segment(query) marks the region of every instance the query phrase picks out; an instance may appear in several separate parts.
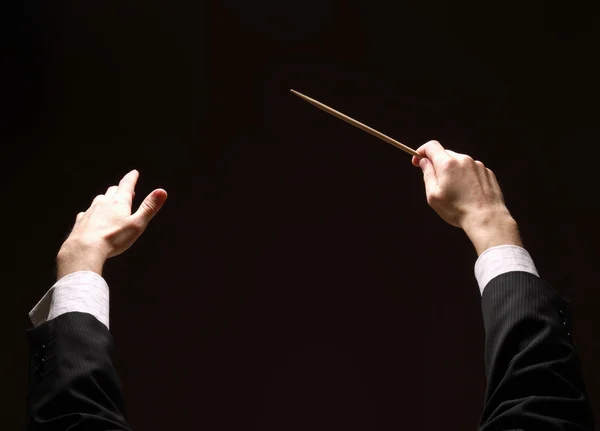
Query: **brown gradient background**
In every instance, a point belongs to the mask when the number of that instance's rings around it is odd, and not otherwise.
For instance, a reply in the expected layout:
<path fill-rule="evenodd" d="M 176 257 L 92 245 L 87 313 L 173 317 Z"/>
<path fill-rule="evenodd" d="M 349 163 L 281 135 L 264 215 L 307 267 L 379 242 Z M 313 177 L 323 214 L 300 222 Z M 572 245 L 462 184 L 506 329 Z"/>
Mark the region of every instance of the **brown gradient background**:
<path fill-rule="evenodd" d="M 2 6 L 3 75 L 0 102 L 4 245 L 2 321 L 3 429 L 23 429 L 25 424 L 28 312 L 54 282 L 54 258 L 77 213 L 134 167 L 141 171 L 134 208 L 157 186 L 168 190 L 169 200 L 134 247 L 106 264 L 104 275 L 111 289 L 111 327 L 116 343 L 116 362 L 123 382 L 131 426 L 137 430 L 190 429 L 217 430 L 399 430 L 475 429 L 482 408 L 485 385 L 480 294 L 472 271 L 477 255 L 463 232 L 444 223 L 426 204 L 422 175 L 403 152 L 324 113 L 289 93 L 293 87 L 415 148 L 430 139 L 480 160 L 494 170 L 541 275 L 572 302 L 576 340 L 596 418 L 600 411 L 600 351 L 594 331 L 599 328 L 598 168 L 594 153 L 598 143 L 599 14 L 588 2 L 552 6 L 536 1 L 512 9 L 499 4 L 422 1 L 385 8 L 372 2 L 310 1 L 280 3 L 163 1 L 43 2 L 28 0 Z"/>

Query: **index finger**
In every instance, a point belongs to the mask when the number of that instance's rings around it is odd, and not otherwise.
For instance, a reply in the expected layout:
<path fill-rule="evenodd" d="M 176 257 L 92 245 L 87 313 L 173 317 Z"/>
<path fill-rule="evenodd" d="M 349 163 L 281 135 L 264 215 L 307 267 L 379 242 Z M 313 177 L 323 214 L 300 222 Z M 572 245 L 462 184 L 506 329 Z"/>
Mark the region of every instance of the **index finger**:
<path fill-rule="evenodd" d="M 420 146 L 416 151 L 428 159 L 433 163 L 434 167 L 438 165 L 439 163 L 451 158 L 442 145 L 438 141 L 432 140 Z M 419 159 L 413 156 L 413 163 L 415 166 L 419 166 Z"/>
<path fill-rule="evenodd" d="M 126 200 L 131 205 L 136 184 L 139 177 L 139 172 L 134 169 L 124 176 L 119 183 L 118 189 L 116 195 Z"/>

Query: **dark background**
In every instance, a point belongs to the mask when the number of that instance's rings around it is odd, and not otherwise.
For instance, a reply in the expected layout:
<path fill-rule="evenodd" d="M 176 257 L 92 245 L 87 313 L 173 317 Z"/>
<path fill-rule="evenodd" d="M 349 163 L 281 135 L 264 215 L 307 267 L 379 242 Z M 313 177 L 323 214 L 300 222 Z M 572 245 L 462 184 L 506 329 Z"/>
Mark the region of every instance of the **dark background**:
<path fill-rule="evenodd" d="M 495 172 L 540 274 L 571 302 L 577 345 L 596 418 L 600 412 L 600 350 L 593 331 L 598 327 L 598 171 L 595 153 L 598 135 L 599 13 L 592 3 L 523 2 L 517 8 L 489 2 L 466 3 L 423 1 L 383 7 L 372 2 L 308 1 L 279 3 L 163 1 L 43 2 L 29 0 L 2 5 L 2 74 L 0 104 L 4 243 L 2 351 L 3 401 L 0 411 L 6 429 L 23 429 L 26 420 L 27 344 L 28 312 L 54 282 L 54 257 L 78 213 L 132 168 L 140 170 L 134 211 L 150 191 L 161 186 L 170 194 L 165 206 L 136 244 L 126 253 L 108 261 L 103 274 L 111 289 L 111 326 L 131 424 L 137 430 L 181 429 L 318 430 L 475 429 L 482 409 L 485 385 L 480 294 L 472 271 L 477 255 L 463 232 L 444 223 L 426 203 L 421 171 L 411 165 L 409 155 L 324 113 L 288 93 L 295 88 L 415 148 L 431 139 L 482 161 Z"/>

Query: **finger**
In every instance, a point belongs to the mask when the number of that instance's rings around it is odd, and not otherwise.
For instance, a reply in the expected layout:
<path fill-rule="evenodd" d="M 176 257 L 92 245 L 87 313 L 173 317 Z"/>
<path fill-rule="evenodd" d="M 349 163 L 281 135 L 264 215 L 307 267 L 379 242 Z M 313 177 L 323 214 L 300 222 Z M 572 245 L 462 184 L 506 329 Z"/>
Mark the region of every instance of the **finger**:
<path fill-rule="evenodd" d="M 108 188 L 105 194 L 106 197 L 108 198 L 112 197 L 117 193 L 118 187 L 113 185 Z"/>
<path fill-rule="evenodd" d="M 446 150 L 446 152 L 459 161 L 463 167 L 474 171 L 477 178 L 482 187 L 487 188 L 491 187 L 487 173 L 484 165 L 480 160 L 475 160 L 469 155 L 455 152 L 451 150 Z"/>
<path fill-rule="evenodd" d="M 487 168 L 486 167 L 486 171 L 488 175 L 488 176 L 492 182 L 493 183 L 498 184 L 497 179 L 494 173 L 491 169 Z"/>
<path fill-rule="evenodd" d="M 419 154 L 423 154 L 425 158 L 425 150 L 426 146 L 428 146 L 433 142 L 438 142 L 436 141 L 429 141 L 421 146 L 415 151 L 419 153 Z M 413 156 L 411 161 L 414 166 L 419 167 L 419 162 L 420 164 L 421 157 L 419 157 Z"/>
<path fill-rule="evenodd" d="M 435 170 L 432 163 L 429 159 L 425 158 L 421 158 L 419 164 L 423 172 L 423 176 L 426 190 L 426 193 L 428 197 L 432 196 L 438 188 L 438 182 Z"/>
<path fill-rule="evenodd" d="M 420 161 L 423 157 L 419 157 L 413 156 L 412 157 L 411 163 L 416 167 L 420 167 L 419 163 Z"/>
<path fill-rule="evenodd" d="M 444 162 L 448 160 L 450 156 L 438 141 L 433 140 L 424 144 L 416 150 L 420 154 L 429 159 L 433 164 L 434 168 Z"/>
<path fill-rule="evenodd" d="M 477 175 L 482 185 L 486 188 L 491 188 L 492 186 L 490 179 L 487 172 L 487 168 L 485 166 L 481 161 L 477 160 L 474 161 L 474 162 Z"/>
<path fill-rule="evenodd" d="M 449 154 L 449 155 L 458 159 L 470 158 L 471 157 L 465 154 L 459 153 L 449 149 L 445 149 L 445 152 Z"/>
<path fill-rule="evenodd" d="M 491 169 L 487 168 L 486 169 L 486 173 L 492 188 L 498 193 L 502 195 L 501 187 L 500 186 L 495 175 Z"/>
<path fill-rule="evenodd" d="M 489 179 L 487 175 L 487 169 L 483 163 L 484 162 L 482 162 L 478 160 L 474 160 L 475 166 L 479 174 L 483 174 L 481 175 L 485 176 L 486 180 L 490 180 Z"/>
<path fill-rule="evenodd" d="M 448 149 L 444 150 L 452 157 L 456 159 L 460 162 L 464 164 L 470 164 L 475 162 L 475 161 L 470 155 L 456 152 Z"/>
<path fill-rule="evenodd" d="M 79 212 L 76 217 L 76 220 L 74 226 L 76 226 L 78 225 L 85 214 L 85 212 Z"/>
<path fill-rule="evenodd" d="M 117 192 L 115 196 L 122 198 L 128 202 L 131 206 L 134 191 L 137 181 L 139 177 L 139 172 L 134 169 L 124 176 L 121 180 L 119 184 Z"/>
<path fill-rule="evenodd" d="M 91 205 L 89 206 L 92 206 L 97 203 L 105 197 L 105 195 L 101 194 L 99 195 L 97 195 L 93 200 Z"/>
<path fill-rule="evenodd" d="M 150 193 L 146 198 L 135 213 L 131 216 L 137 224 L 138 223 L 144 229 L 150 221 L 158 212 L 162 207 L 168 196 L 167 192 L 163 189 L 157 189 Z"/>

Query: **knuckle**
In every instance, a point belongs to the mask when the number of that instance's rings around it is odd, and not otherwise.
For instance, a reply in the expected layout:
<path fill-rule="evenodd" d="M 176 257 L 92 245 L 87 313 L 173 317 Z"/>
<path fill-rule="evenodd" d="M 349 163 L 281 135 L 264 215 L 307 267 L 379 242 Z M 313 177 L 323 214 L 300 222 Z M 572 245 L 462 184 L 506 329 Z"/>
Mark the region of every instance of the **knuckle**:
<path fill-rule="evenodd" d="M 426 155 L 428 149 L 429 149 L 433 146 L 435 146 L 439 145 L 439 142 L 435 140 L 430 140 L 420 146 L 416 151 L 421 154 Z"/>
<path fill-rule="evenodd" d="M 474 160 L 471 156 L 467 155 L 461 155 L 460 158 L 461 165 L 466 166 L 471 166 L 473 163 L 474 165 Z"/>
<path fill-rule="evenodd" d="M 130 218 L 130 223 L 129 223 L 131 227 L 137 230 L 143 230 L 145 227 L 145 223 L 143 218 L 140 217 Z"/>
<path fill-rule="evenodd" d="M 145 228 L 145 224 L 140 220 L 136 220 L 132 225 L 133 228 L 135 232 L 140 233 L 142 233 L 143 232 Z"/>
<path fill-rule="evenodd" d="M 425 144 L 420 145 L 416 150 L 417 153 L 425 155 L 424 149 L 427 147 L 428 143 L 423 143 Z"/>
<path fill-rule="evenodd" d="M 430 206 L 435 206 L 441 202 L 442 201 L 442 197 L 440 193 L 438 192 L 434 192 L 427 194 L 427 201 Z"/>
<path fill-rule="evenodd" d="M 143 231 L 143 227 L 139 221 L 138 220 L 134 220 L 124 225 L 122 229 L 129 236 L 133 235 L 136 236 L 142 232 Z"/>
<path fill-rule="evenodd" d="M 454 169 L 459 166 L 459 162 L 457 159 L 453 158 L 449 158 L 442 163 L 441 168 L 443 170 L 450 170 Z"/>

